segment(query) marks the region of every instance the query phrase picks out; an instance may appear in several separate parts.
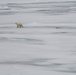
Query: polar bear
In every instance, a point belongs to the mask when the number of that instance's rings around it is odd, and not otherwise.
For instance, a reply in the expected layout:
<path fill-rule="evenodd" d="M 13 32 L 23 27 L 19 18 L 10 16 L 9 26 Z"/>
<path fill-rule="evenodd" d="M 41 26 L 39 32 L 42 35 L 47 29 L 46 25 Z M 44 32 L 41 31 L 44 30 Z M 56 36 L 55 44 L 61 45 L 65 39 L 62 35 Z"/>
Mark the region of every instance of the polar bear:
<path fill-rule="evenodd" d="M 23 25 L 20 23 L 15 23 L 18 29 L 19 28 L 23 28 Z"/>

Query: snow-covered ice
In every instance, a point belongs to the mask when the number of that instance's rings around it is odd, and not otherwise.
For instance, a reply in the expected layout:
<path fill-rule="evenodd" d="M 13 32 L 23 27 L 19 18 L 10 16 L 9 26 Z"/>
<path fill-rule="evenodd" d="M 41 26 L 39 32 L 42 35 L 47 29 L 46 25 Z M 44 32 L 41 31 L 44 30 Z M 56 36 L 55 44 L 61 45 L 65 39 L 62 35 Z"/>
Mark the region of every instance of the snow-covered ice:
<path fill-rule="evenodd" d="M 9 0 L 11 1 L 7 0 L 6 1 L 0 0 L 1 1 L 0 6 L 0 75 L 52 75 L 76 75 L 76 20 L 76 1 L 68 0 L 56 0 L 58 1 L 52 0 Z M 24 27 L 22 28 L 16 28 L 16 27 L 15 23 L 18 22 L 22 23 Z"/>

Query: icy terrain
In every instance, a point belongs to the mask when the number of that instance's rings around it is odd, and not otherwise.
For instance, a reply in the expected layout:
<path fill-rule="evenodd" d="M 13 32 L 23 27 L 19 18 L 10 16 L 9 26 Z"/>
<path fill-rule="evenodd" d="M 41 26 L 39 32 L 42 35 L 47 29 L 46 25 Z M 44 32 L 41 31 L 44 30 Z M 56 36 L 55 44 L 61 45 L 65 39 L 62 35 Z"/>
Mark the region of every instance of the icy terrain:
<path fill-rule="evenodd" d="M 12 0 L 0 0 L 1 1 L 0 6 L 0 75 L 76 75 L 76 1 L 68 0 L 56 0 L 58 1 L 52 0 Z M 22 23 L 24 27 L 22 28 L 16 28 L 16 27 L 15 23 L 18 22 Z"/>

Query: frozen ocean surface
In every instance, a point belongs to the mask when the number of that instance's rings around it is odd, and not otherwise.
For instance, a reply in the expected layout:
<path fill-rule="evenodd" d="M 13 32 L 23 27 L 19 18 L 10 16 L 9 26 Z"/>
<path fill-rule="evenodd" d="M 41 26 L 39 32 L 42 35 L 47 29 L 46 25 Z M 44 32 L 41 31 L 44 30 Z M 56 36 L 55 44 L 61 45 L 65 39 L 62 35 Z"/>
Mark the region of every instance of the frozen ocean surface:
<path fill-rule="evenodd" d="M 52 75 L 76 75 L 76 1 L 72 0 L 4 0 L 0 0 L 0 75 Z M 24 27 L 22 28 L 16 28 L 16 27 L 15 23 L 17 22 L 22 23 Z"/>

